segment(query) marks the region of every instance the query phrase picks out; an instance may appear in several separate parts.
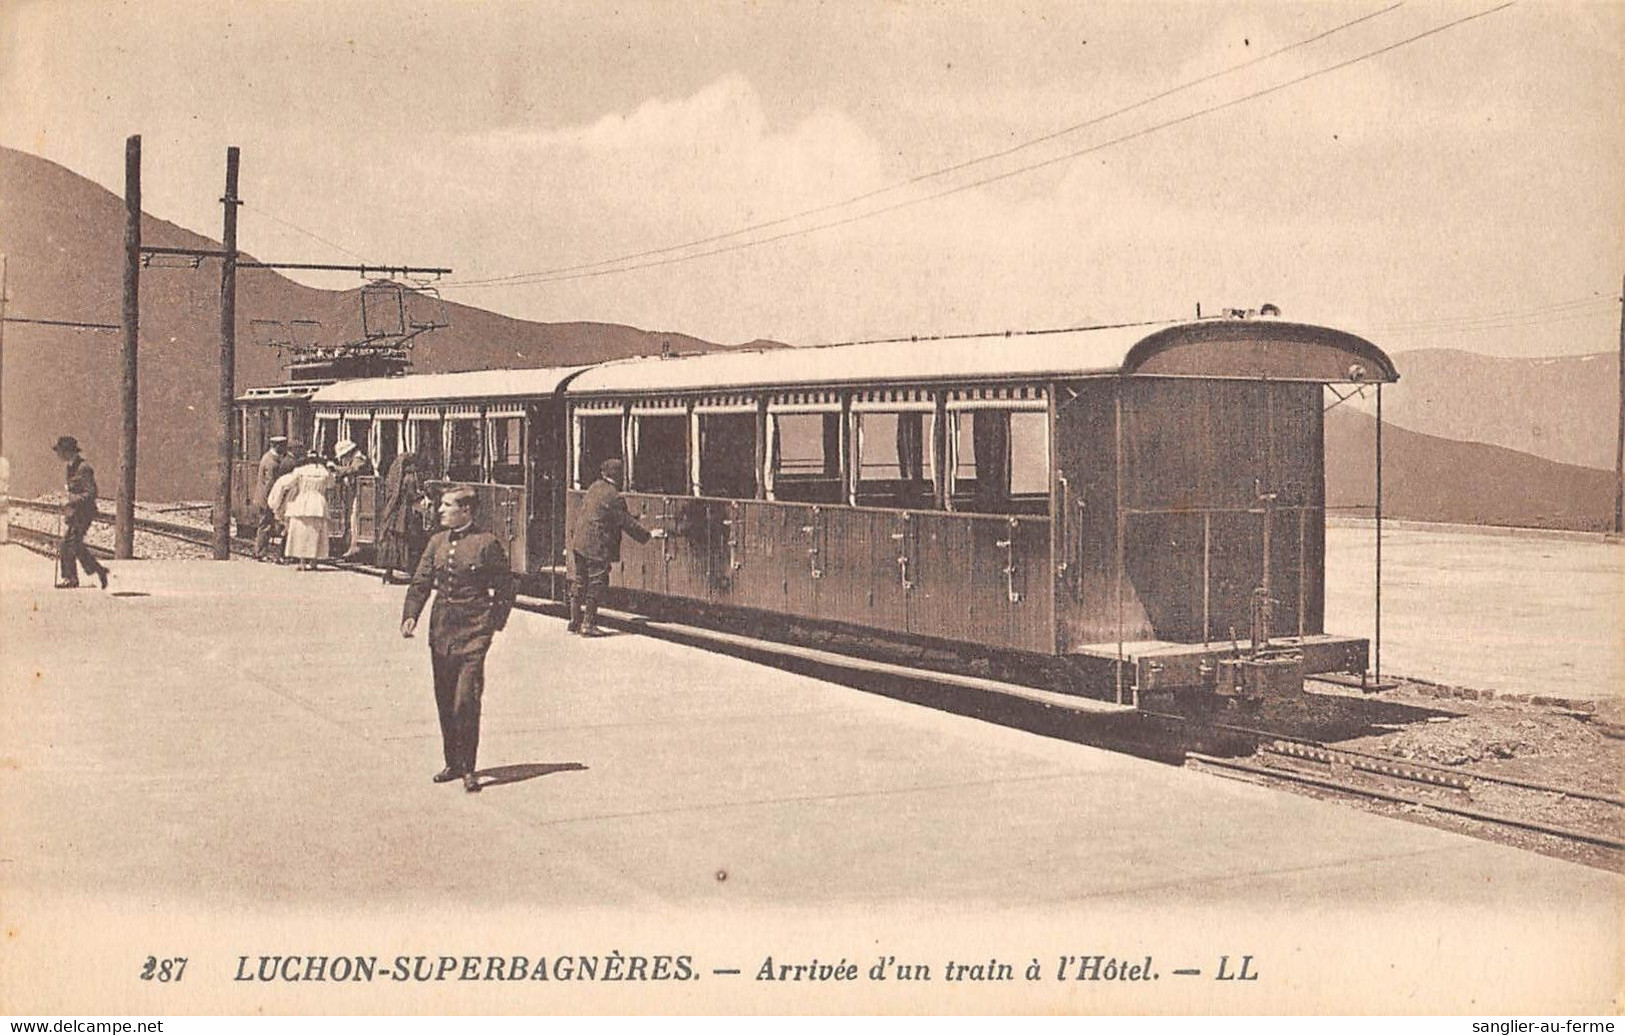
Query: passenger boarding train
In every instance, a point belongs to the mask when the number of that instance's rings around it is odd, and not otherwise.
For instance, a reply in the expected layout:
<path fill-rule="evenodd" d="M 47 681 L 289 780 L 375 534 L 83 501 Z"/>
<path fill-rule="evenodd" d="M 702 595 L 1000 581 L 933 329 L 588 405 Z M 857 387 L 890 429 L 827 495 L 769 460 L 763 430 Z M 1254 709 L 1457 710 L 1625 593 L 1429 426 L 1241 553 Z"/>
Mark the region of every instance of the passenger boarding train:
<path fill-rule="evenodd" d="M 343 438 L 360 443 L 382 472 L 402 450 L 417 452 L 431 475 L 478 489 L 483 523 L 508 543 L 513 566 L 534 593 L 563 598 L 566 532 L 602 459 L 625 458 L 628 506 L 646 527 L 666 527 L 672 537 L 627 546 L 610 579 L 620 606 L 819 626 L 964 654 L 1043 658 L 1076 675 L 1068 690 L 1130 702 L 1150 691 L 1197 688 L 1227 692 L 1285 675 L 1367 671 L 1368 641 L 1325 631 L 1323 385 L 1395 382 L 1393 362 L 1371 342 L 1342 330 L 1274 318 L 1232 317 L 1187 322 L 633 359 L 583 366 L 307 381 L 250 391 L 241 398 L 234 494 L 239 520 L 250 521 L 255 462 L 275 433 L 329 452 Z M 374 480 L 363 482 L 358 540 L 370 539 Z"/>

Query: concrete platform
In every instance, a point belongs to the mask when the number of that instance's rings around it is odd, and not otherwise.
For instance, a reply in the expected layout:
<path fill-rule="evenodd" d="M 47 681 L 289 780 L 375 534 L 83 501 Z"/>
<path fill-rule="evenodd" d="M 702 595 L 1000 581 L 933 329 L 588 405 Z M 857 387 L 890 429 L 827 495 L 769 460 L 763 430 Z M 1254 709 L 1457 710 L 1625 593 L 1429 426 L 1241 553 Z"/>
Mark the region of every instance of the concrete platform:
<path fill-rule="evenodd" d="M 1620 698 L 1625 688 L 1625 545 L 1597 537 L 1511 530 L 1384 523 L 1382 674 L 1403 675 L 1481 690 L 1577 699 Z M 1373 636 L 1375 538 L 1372 524 L 1344 519 L 1328 527 L 1326 629 L 1369 638 Z"/>
<path fill-rule="evenodd" d="M 310 985 L 240 984 L 229 975 L 240 954 L 320 952 L 630 952 L 657 943 L 700 954 L 704 985 L 625 988 L 618 1009 L 950 1009 L 1202 1011 L 1474 1009 L 1590 1013 L 1608 1009 L 1618 977 L 1618 877 L 1427 828 L 953 716 L 665 642 L 627 635 L 582 642 L 554 619 L 518 611 L 490 655 L 480 764 L 494 784 L 477 797 L 427 779 L 441 764 L 425 641 L 398 637 L 401 591 L 358 576 L 234 562 L 132 562 L 116 565 L 113 592 L 50 590 L 48 561 L 9 546 L 0 550 L 4 683 L 0 706 L 0 878 L 9 937 L 0 960 L 0 1000 L 25 1011 L 147 1008 L 153 986 L 95 976 L 165 950 L 200 960 L 196 984 L 164 991 L 155 1008 L 226 1002 L 232 1011 L 426 1009 L 423 990 L 320 992 Z M 929 958 L 1044 960 L 1087 951 L 1201 960 L 1210 980 L 1221 953 L 1269 961 L 1271 979 L 1244 986 L 1164 978 L 1156 991 L 1044 981 L 970 993 L 958 985 L 923 999 L 894 983 L 780 990 L 752 979 L 763 957 L 873 960 L 899 950 Z M 596 984 L 557 1001 L 479 983 L 442 989 L 447 1009 L 598 1009 Z"/>

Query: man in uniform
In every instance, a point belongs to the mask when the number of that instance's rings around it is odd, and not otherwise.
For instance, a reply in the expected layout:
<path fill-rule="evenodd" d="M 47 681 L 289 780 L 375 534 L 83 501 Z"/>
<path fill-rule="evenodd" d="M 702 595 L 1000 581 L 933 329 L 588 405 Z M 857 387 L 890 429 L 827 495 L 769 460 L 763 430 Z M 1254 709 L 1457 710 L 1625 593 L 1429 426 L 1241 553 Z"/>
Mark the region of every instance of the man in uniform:
<path fill-rule="evenodd" d="M 52 449 L 66 465 L 65 482 L 68 497 L 63 509 L 65 525 L 59 551 L 60 580 L 57 588 L 75 588 L 79 586 L 77 564 L 87 574 L 96 575 L 103 590 L 108 587 L 109 571 L 90 552 L 85 544 L 85 535 L 97 513 L 98 490 L 93 469 L 81 456 L 79 446 L 74 436 L 60 436 Z"/>
<path fill-rule="evenodd" d="M 514 584 L 506 550 L 493 534 L 473 528 L 477 497 L 472 488 L 457 486 L 444 493 L 438 510 L 444 530 L 432 537 L 421 558 L 406 595 L 400 635 L 412 638 L 417 620 L 432 591 L 437 594 L 428 631 L 436 697 L 443 740 L 445 768 L 432 778 L 437 784 L 461 778 L 468 793 L 481 791 L 476 772 L 484 662 L 495 632 L 504 628 L 514 601 Z"/>
<path fill-rule="evenodd" d="M 600 465 L 600 477 L 588 488 L 576 518 L 570 541 L 572 554 L 571 587 L 571 616 L 567 630 L 589 637 L 598 636 L 596 616 L 602 590 L 608 586 L 610 564 L 619 561 L 622 533 L 629 535 L 640 543 L 667 536 L 663 529 L 646 530 L 630 514 L 620 491 L 624 469 L 622 460 L 611 458 Z"/>
<path fill-rule="evenodd" d="M 270 490 L 280 476 L 282 461 L 286 453 L 287 436 L 272 436 L 269 441 L 269 447 L 259 461 L 255 500 L 257 524 L 253 554 L 255 561 L 261 561 L 276 526 L 276 518 L 268 502 Z"/>

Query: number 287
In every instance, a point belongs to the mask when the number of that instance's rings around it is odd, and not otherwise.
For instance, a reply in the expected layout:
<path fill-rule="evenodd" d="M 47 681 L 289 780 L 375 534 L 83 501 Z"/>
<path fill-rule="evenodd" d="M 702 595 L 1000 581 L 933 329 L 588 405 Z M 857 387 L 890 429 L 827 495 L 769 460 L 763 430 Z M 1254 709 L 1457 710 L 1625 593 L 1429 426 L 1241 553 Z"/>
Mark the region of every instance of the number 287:
<path fill-rule="evenodd" d="M 181 980 L 188 960 L 184 957 L 162 958 L 148 956 L 139 976 L 142 981 L 177 982 Z"/>

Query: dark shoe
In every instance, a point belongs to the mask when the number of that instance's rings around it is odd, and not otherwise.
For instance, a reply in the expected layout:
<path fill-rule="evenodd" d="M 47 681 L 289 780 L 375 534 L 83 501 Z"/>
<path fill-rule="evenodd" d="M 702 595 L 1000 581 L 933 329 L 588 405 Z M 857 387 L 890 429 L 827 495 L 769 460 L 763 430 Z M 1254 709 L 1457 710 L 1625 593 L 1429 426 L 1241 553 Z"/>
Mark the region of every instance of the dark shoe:
<path fill-rule="evenodd" d="M 80 584 L 77 580 L 73 581 L 58 582 L 55 584 L 55 588 L 60 589 L 75 589 L 80 588 Z"/>
<path fill-rule="evenodd" d="M 450 767 L 447 767 L 433 776 L 431 780 L 435 783 L 443 783 L 450 782 L 464 776 L 465 775 Z"/>
<path fill-rule="evenodd" d="M 466 793 L 479 793 L 482 789 L 477 777 L 474 773 L 469 773 L 463 776 L 463 784 Z"/>
<path fill-rule="evenodd" d="M 104 568 L 97 572 L 97 576 L 100 585 L 100 589 L 104 590 L 108 589 L 110 571 Z"/>
<path fill-rule="evenodd" d="M 567 624 L 567 633 L 576 634 L 581 632 L 581 624 L 579 619 L 572 619 Z"/>
<path fill-rule="evenodd" d="M 601 638 L 611 635 L 606 631 L 601 629 L 594 625 L 589 625 L 583 627 L 578 634 L 584 638 Z"/>

